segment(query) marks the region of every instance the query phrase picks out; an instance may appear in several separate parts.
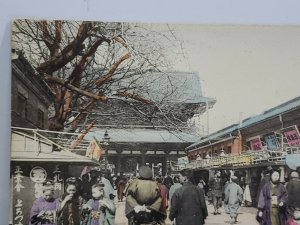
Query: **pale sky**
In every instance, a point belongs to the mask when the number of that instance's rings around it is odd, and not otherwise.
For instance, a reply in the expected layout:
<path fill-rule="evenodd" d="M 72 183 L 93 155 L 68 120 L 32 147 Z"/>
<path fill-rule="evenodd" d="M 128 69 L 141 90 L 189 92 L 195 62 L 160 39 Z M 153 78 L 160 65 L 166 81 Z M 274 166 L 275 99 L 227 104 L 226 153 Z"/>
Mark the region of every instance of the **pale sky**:
<path fill-rule="evenodd" d="M 183 45 L 186 58 L 182 63 L 178 63 L 174 69 L 195 71 L 199 72 L 205 96 L 214 97 L 218 100 L 213 109 L 209 110 L 209 122 L 210 132 L 216 131 L 239 121 L 240 117 L 245 118 L 261 113 L 266 110 L 300 95 L 300 26 L 256 26 L 244 25 L 240 26 L 236 25 L 191 25 L 185 26 L 171 25 L 171 28 L 175 29 L 178 37 L 184 41 Z M 206 114 L 200 120 L 206 121 Z"/>

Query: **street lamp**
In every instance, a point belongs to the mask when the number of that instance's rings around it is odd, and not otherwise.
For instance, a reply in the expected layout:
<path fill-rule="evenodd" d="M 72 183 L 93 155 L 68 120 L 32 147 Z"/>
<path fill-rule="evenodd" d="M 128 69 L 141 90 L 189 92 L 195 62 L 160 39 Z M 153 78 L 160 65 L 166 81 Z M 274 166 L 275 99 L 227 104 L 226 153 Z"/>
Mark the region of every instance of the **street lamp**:
<path fill-rule="evenodd" d="M 105 147 L 105 173 L 107 172 L 108 156 L 108 147 L 106 147 L 109 145 L 110 137 L 108 134 L 108 133 L 107 129 L 104 134 L 103 141 L 103 145 L 107 146 Z"/>

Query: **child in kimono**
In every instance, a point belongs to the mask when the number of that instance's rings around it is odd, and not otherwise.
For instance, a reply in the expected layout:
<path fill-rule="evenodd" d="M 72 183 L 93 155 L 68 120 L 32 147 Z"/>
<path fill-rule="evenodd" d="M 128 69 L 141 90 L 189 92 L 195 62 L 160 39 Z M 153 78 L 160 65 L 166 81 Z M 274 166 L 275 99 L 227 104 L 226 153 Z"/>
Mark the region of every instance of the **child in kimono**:
<path fill-rule="evenodd" d="M 84 200 L 78 193 L 78 187 L 77 183 L 76 178 L 72 177 L 66 180 L 65 192 L 59 199 L 59 203 L 60 203 L 58 211 L 58 225 L 80 225 L 80 214 Z"/>
<path fill-rule="evenodd" d="M 300 209 L 297 208 L 293 210 L 292 215 L 290 215 L 290 217 L 287 222 L 286 225 L 300 225 Z"/>
<path fill-rule="evenodd" d="M 54 186 L 53 181 L 49 180 L 46 180 L 43 184 L 43 195 L 35 200 L 31 209 L 30 218 L 30 225 L 56 225 L 57 223 L 56 219 L 58 206 L 58 202 L 54 197 Z"/>
<path fill-rule="evenodd" d="M 92 186 L 92 197 L 94 197 L 87 202 L 87 203 L 83 205 L 82 214 L 83 219 L 82 224 L 83 225 L 112 225 L 114 224 L 108 223 L 106 216 L 109 210 L 110 214 L 114 214 L 116 209 L 113 201 L 105 197 L 104 192 L 104 186 L 101 182 L 100 184 L 96 184 Z"/>

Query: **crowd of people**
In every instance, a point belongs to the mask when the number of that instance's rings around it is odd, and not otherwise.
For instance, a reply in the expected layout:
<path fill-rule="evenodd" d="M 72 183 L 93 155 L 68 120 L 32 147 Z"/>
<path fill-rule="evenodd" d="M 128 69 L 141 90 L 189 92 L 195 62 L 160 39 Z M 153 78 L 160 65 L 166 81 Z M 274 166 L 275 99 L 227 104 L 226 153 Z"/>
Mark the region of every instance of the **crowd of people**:
<path fill-rule="evenodd" d="M 30 225 L 115 225 L 116 202 L 125 200 L 125 214 L 128 220 L 128 225 L 155 224 L 165 224 L 167 217 L 176 225 L 203 225 L 208 215 L 206 200 L 214 206 L 213 216 L 218 216 L 223 212 L 219 209 L 224 206 L 224 210 L 230 217 L 232 223 L 236 223 L 240 212 L 240 205 L 248 206 L 247 199 L 251 198 L 251 205 L 256 204 L 257 210 L 256 220 L 262 225 L 295 225 L 300 224 L 300 183 L 299 174 L 295 171 L 291 172 L 289 181 L 284 183 L 280 182 L 280 173 L 272 168 L 268 168 L 263 174 L 263 178 L 255 187 L 251 185 L 253 178 L 249 184 L 241 185 L 241 179 L 233 173 L 228 177 L 222 176 L 220 171 L 216 171 L 213 177 L 207 183 L 201 178 L 196 185 L 194 173 L 192 170 L 184 170 L 179 174 L 171 177 L 171 175 L 154 177 L 151 168 L 141 165 L 138 176 L 127 177 L 122 173 L 113 177 L 106 177 L 99 171 L 93 170 L 79 178 L 70 177 L 66 180 L 64 193 L 55 199 L 53 181 L 47 179 L 43 185 L 43 196 L 35 200 L 31 209 L 30 220 Z"/>
<path fill-rule="evenodd" d="M 236 223 L 240 210 L 240 205 L 256 207 L 258 209 L 256 219 L 260 225 L 295 225 L 300 224 L 300 197 L 298 197 L 300 192 L 300 181 L 298 172 L 294 171 L 290 173 L 289 179 L 282 182 L 280 178 L 281 171 L 268 166 L 265 171 L 263 171 L 261 180 L 257 182 L 257 178 L 251 177 L 250 183 L 246 184 L 243 180 L 232 174 L 228 177 L 221 178 L 221 172 L 216 170 L 214 178 L 210 180 L 208 192 L 209 199 L 214 208 L 214 215 L 221 214 L 219 209 L 221 208 L 224 202 L 224 211 L 229 214 L 233 224 Z"/>

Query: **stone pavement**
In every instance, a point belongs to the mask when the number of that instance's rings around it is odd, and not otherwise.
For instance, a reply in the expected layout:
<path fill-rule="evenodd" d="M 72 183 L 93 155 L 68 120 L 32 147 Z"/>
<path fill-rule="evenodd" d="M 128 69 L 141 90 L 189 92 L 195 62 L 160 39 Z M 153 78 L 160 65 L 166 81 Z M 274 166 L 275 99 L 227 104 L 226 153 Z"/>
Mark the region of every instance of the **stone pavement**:
<path fill-rule="evenodd" d="M 255 219 L 256 213 L 256 209 L 254 208 L 246 207 L 242 207 L 241 210 L 241 214 L 239 215 L 237 225 L 256 225 L 258 224 Z M 213 215 L 213 206 L 211 205 L 207 205 L 208 207 L 208 212 L 209 214 L 205 224 L 208 225 L 215 225 L 230 224 L 230 219 L 229 215 L 224 213 L 222 209 L 222 214 L 220 215 Z M 127 219 L 124 212 L 125 210 L 125 203 L 124 201 L 122 202 L 116 202 L 116 207 L 117 207 L 115 224 L 118 225 L 127 225 Z M 167 219 L 166 224 L 169 225 L 172 223 Z"/>

